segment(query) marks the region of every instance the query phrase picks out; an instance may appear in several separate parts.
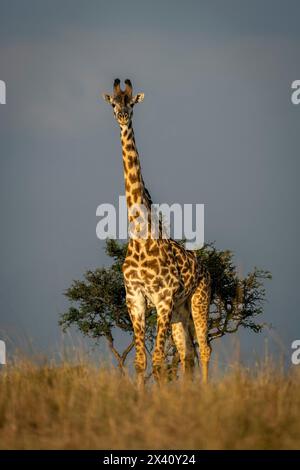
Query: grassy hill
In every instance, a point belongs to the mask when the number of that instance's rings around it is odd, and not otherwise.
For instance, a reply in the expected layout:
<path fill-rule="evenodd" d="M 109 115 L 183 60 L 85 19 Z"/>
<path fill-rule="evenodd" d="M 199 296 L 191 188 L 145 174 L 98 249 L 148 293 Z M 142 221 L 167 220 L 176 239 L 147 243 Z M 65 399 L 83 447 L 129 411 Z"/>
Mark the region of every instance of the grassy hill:
<path fill-rule="evenodd" d="M 252 371 L 239 367 L 222 377 L 214 378 L 206 388 L 197 381 L 185 383 L 178 381 L 160 386 L 149 383 L 144 393 L 139 393 L 130 377 L 120 377 L 114 370 L 102 369 L 83 363 L 76 365 L 65 363 L 58 366 L 49 364 L 39 365 L 27 361 L 9 365 L 0 371 L 0 449 L 7 449 L 150 449 L 297 449 L 300 444 L 300 371 L 296 369 L 285 375 L 271 365 L 265 365 Z"/>

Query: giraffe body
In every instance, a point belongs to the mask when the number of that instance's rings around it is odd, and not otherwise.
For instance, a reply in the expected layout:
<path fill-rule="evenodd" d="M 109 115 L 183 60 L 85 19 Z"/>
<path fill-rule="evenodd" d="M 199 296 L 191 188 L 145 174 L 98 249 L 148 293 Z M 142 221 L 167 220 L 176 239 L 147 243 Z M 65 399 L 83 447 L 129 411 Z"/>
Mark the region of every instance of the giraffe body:
<path fill-rule="evenodd" d="M 155 306 L 157 313 L 157 335 L 152 359 L 154 375 L 159 380 L 163 368 L 165 343 L 168 330 L 171 325 L 173 340 L 178 350 L 184 373 L 191 373 L 194 361 L 194 348 L 192 336 L 194 332 L 199 345 L 203 377 L 203 382 L 207 381 L 209 359 L 211 350 L 207 340 L 210 297 L 210 281 L 208 273 L 199 265 L 195 253 L 185 249 L 177 242 L 169 238 L 163 238 L 160 225 L 159 238 L 152 238 L 150 215 L 152 201 L 142 178 L 139 156 L 136 147 L 132 125 L 133 106 L 144 98 L 142 94 L 132 97 L 132 88 L 129 80 L 125 80 L 126 86 L 125 92 L 120 89 L 120 81 L 116 79 L 114 85 L 114 96 L 104 95 L 105 99 L 113 106 L 116 119 L 120 125 L 126 196 L 130 224 L 140 231 L 140 211 L 136 209 L 142 204 L 147 210 L 146 223 L 149 230 L 145 238 L 130 238 L 126 258 L 123 265 L 123 270 L 126 292 L 126 303 L 134 330 L 136 353 L 135 364 L 139 385 L 144 384 L 144 375 L 147 364 L 145 346 L 146 309 Z"/>

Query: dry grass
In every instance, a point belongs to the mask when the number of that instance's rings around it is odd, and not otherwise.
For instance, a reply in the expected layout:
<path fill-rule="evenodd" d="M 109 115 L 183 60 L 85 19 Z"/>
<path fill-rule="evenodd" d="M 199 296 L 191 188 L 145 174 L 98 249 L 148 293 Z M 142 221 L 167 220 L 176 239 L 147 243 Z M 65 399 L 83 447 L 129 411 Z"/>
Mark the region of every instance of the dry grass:
<path fill-rule="evenodd" d="M 180 382 L 165 385 L 160 388 L 150 384 L 144 394 L 139 394 L 130 378 L 122 378 L 114 372 L 97 368 L 86 364 L 74 365 L 66 363 L 59 366 L 38 366 L 28 362 L 23 362 L 0 370 L 0 449 L 9 449 L 155 449 L 295 449 L 300 447 L 300 374 L 295 371 L 285 376 L 271 366 L 263 367 L 251 373 L 241 368 L 203 387 L 197 382 L 184 384 Z"/>

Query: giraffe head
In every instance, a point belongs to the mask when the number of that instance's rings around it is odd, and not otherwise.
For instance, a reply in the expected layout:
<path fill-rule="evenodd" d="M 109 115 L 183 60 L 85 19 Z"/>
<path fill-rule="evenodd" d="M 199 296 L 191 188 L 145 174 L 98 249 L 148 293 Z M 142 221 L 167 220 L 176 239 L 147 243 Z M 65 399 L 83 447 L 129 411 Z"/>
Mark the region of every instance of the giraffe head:
<path fill-rule="evenodd" d="M 133 97 L 132 90 L 132 85 L 130 80 L 128 79 L 125 80 L 125 91 L 121 90 L 120 83 L 120 79 L 115 79 L 113 89 L 113 95 L 103 94 L 103 98 L 113 107 L 114 116 L 120 126 L 127 125 L 131 121 L 133 113 L 133 108 L 135 104 L 141 102 L 144 98 L 144 94 L 140 93 L 134 96 Z"/>

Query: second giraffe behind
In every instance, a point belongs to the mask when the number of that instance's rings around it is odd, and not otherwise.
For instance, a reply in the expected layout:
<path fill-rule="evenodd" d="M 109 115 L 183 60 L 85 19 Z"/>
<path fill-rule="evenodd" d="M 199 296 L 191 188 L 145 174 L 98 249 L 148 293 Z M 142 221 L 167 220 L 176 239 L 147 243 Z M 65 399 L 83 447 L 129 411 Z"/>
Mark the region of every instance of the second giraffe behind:
<path fill-rule="evenodd" d="M 139 156 L 136 146 L 132 124 L 133 106 L 144 100 L 144 93 L 133 96 L 131 81 L 125 79 L 125 91 L 120 88 L 120 79 L 114 80 L 113 95 L 103 94 L 104 99 L 113 107 L 114 117 L 120 126 L 125 186 L 129 223 L 139 225 L 140 215 L 135 208 L 143 205 L 147 210 L 148 235 L 144 238 L 130 237 L 127 253 L 123 266 L 123 270 L 126 293 L 126 303 L 134 331 L 136 355 L 135 363 L 138 385 L 143 386 L 146 367 L 145 332 L 146 309 L 155 307 L 157 312 L 157 332 L 152 361 L 155 379 L 160 380 L 164 367 L 166 338 L 170 325 L 174 342 L 178 350 L 184 374 L 191 374 L 194 364 L 194 347 L 190 329 L 194 330 L 200 349 L 203 382 L 206 383 L 208 378 L 208 368 L 211 350 L 208 340 L 208 322 L 210 299 L 210 278 L 208 272 L 199 264 L 195 253 L 184 249 L 181 245 L 172 239 L 163 237 L 161 231 L 158 238 L 152 238 L 150 214 L 152 202 L 149 193 L 145 187 L 142 175 Z"/>

